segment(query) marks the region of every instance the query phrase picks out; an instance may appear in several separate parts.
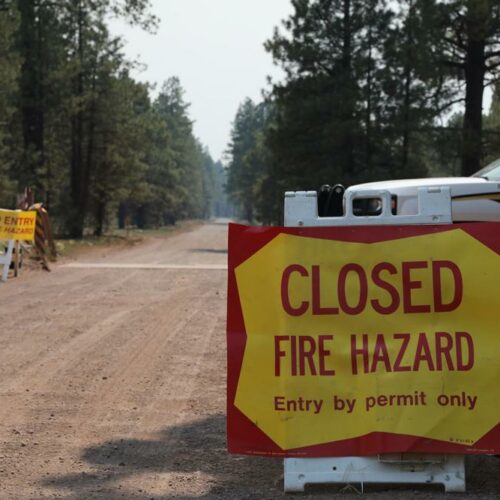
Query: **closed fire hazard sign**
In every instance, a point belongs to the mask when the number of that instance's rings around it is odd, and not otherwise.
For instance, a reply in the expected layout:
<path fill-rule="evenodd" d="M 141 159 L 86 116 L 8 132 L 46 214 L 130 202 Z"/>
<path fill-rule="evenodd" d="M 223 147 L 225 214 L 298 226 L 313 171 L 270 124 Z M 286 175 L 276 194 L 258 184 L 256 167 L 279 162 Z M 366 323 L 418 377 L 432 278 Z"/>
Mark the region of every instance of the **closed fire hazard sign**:
<path fill-rule="evenodd" d="M 405 452 L 454 453 L 500 453 L 500 407 L 498 400 L 500 381 L 500 222 L 456 225 L 319 228 L 256 228 L 231 224 L 229 238 L 228 350 L 228 440 L 230 452 L 265 455 L 310 457 Z"/>

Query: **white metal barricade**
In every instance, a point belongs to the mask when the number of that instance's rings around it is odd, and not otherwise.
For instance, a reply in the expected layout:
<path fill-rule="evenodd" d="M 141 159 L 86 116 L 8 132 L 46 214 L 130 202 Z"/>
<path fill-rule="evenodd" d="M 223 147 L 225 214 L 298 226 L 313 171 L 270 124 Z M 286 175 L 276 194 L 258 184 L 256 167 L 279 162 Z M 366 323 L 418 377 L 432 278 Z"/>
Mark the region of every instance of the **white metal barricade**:
<path fill-rule="evenodd" d="M 9 239 L 7 249 L 4 253 L 0 253 L 0 266 L 4 265 L 0 280 L 4 282 L 7 281 L 8 274 L 10 266 L 12 259 L 13 250 L 14 246 L 14 241 Z"/>
<path fill-rule="evenodd" d="M 284 491 L 289 492 L 304 491 L 305 485 L 323 483 L 360 484 L 362 489 L 365 483 L 443 484 L 446 492 L 465 492 L 465 460 L 463 455 L 396 454 L 367 457 L 291 458 L 284 459 Z M 418 200 L 419 212 L 415 215 L 393 215 L 391 211 L 391 196 L 389 191 L 350 192 L 346 193 L 345 206 L 346 215 L 341 217 L 318 217 L 317 191 L 288 192 L 285 194 L 284 225 L 288 227 L 388 225 L 401 224 L 433 224 L 452 223 L 450 187 L 424 187 L 418 189 Z M 353 201 L 360 198 L 379 198 L 382 202 L 382 210 L 379 216 L 355 216 L 353 210 Z"/>

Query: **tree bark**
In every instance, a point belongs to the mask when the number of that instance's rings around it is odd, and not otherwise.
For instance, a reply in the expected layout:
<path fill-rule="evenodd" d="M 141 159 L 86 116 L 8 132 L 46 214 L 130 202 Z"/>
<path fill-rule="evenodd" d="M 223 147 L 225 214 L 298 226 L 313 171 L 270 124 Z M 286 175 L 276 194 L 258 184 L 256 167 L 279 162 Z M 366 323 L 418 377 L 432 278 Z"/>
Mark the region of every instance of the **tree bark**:
<path fill-rule="evenodd" d="M 371 119 L 372 111 L 372 79 L 373 57 L 372 51 L 373 49 L 373 41 L 372 26 L 370 22 L 368 29 L 368 60 L 367 77 L 366 118 L 365 116 L 366 124 L 366 166 L 369 176 L 371 179 L 372 167 L 372 117 Z"/>
<path fill-rule="evenodd" d="M 408 166 L 410 145 L 411 94 L 412 72 L 412 61 L 413 33 L 412 27 L 413 19 L 413 2 L 410 0 L 409 5 L 409 9 L 407 23 L 407 30 L 404 72 L 404 108 L 403 113 L 404 117 L 403 132 L 402 159 L 401 171 L 404 176 Z"/>
<path fill-rule="evenodd" d="M 488 38 L 491 8 L 484 3 L 469 1 L 466 19 L 466 31 L 467 41 L 465 55 L 465 78 L 466 88 L 464 121 L 463 126 L 462 175 L 469 176 L 480 169 L 482 154 L 482 108 L 486 65 L 485 50 Z"/>
<path fill-rule="evenodd" d="M 78 101 L 77 105 L 77 109 L 72 119 L 72 140 L 71 163 L 71 201 L 73 210 L 70 215 L 71 219 L 69 222 L 70 235 L 75 238 L 81 238 L 83 235 L 85 215 L 82 211 L 82 193 L 84 189 L 83 154 L 83 119 L 84 121 L 82 99 L 84 91 L 83 72 L 83 57 L 84 53 L 83 44 L 83 9 L 81 0 L 78 2 L 77 19 L 77 54 L 79 65 L 78 72 L 75 78 L 75 97 Z"/>
<path fill-rule="evenodd" d="M 482 107 L 484 86 L 485 68 L 485 39 L 481 40 L 470 40 L 467 49 L 465 65 L 466 92 L 465 99 L 465 109 L 463 131 L 462 175 L 467 176 L 471 175 L 480 169 L 482 154 Z"/>
<path fill-rule="evenodd" d="M 342 58 L 343 79 L 345 83 L 345 91 L 347 92 L 345 106 L 343 115 L 343 121 L 349 124 L 346 128 L 346 136 L 344 142 L 346 154 L 346 162 L 347 172 L 351 175 L 354 171 L 354 149 L 352 124 L 353 122 L 353 98 L 351 93 L 354 86 L 352 75 L 352 34 L 351 11 L 351 0 L 344 0 L 343 5 L 343 35 Z"/>
<path fill-rule="evenodd" d="M 40 192 L 39 172 L 44 160 L 44 119 L 42 63 L 43 65 L 42 29 L 40 17 L 40 7 L 35 6 L 33 0 L 22 0 L 18 5 L 21 17 L 20 34 L 20 52 L 23 59 L 20 82 L 23 141 L 27 171 L 26 184 L 34 186 Z"/>
<path fill-rule="evenodd" d="M 94 231 L 94 235 L 99 237 L 103 235 L 104 225 L 105 221 L 106 209 L 107 204 L 105 199 L 103 198 L 97 203 L 96 220 L 96 226 Z"/>

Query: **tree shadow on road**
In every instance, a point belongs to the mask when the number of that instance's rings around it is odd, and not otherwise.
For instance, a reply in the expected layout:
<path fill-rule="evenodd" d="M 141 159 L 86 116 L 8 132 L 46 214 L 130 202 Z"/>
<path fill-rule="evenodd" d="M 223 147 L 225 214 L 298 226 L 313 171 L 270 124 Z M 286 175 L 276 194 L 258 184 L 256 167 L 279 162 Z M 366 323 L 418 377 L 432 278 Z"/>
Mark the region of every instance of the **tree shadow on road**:
<path fill-rule="evenodd" d="M 229 455 L 226 450 L 225 427 L 225 416 L 218 414 L 182 425 L 170 427 L 161 432 L 158 440 L 146 440 L 126 438 L 109 441 L 84 450 L 80 458 L 92 471 L 50 477 L 42 483 L 46 487 L 59 489 L 64 498 L 79 499 L 100 498 L 108 500 L 123 498 L 136 500 L 149 498 L 162 499 L 222 498 L 231 499 L 274 499 L 284 496 L 282 482 L 282 461 L 278 459 Z M 500 460 L 490 456 L 469 456 L 467 468 L 467 494 L 453 494 L 455 500 L 466 498 L 473 494 L 483 498 L 497 498 L 499 484 L 498 469 Z M 408 486 L 372 485 L 365 489 L 371 497 L 401 499 L 417 496 L 424 498 L 444 498 L 442 487 Z M 338 485 L 310 487 L 309 494 L 301 494 L 300 499 L 357 496 L 356 491 L 350 493 Z M 155 476 L 165 474 L 160 480 L 163 491 L 148 491 L 148 474 L 153 476 L 152 485 L 159 485 Z"/>
<path fill-rule="evenodd" d="M 65 490 L 65 498 L 85 499 L 90 498 L 130 498 L 134 499 L 153 498 L 157 499 L 170 498 L 275 498 L 282 495 L 282 461 L 259 457 L 246 457 L 229 455 L 226 449 L 225 430 L 225 415 L 215 415 L 207 418 L 186 424 L 165 429 L 158 440 L 120 439 L 105 442 L 98 446 L 88 448 L 83 451 L 81 459 L 92 468 L 92 473 L 78 473 L 61 476 L 53 476 L 43 482 L 44 486 Z M 171 481 L 180 481 L 187 485 L 186 495 L 179 492 L 179 484 L 168 487 L 169 477 L 165 477 L 165 490 L 163 494 L 147 494 L 148 488 L 132 490 L 129 485 L 133 483 L 133 477 L 161 473 L 173 473 Z M 189 483 L 195 481 L 200 474 L 208 478 L 209 488 L 205 483 L 202 494 L 189 493 Z"/>
<path fill-rule="evenodd" d="M 204 253 L 223 254 L 227 254 L 228 252 L 228 248 L 224 249 L 204 248 L 194 248 L 196 249 L 191 249 L 190 252 L 197 253 Z"/>

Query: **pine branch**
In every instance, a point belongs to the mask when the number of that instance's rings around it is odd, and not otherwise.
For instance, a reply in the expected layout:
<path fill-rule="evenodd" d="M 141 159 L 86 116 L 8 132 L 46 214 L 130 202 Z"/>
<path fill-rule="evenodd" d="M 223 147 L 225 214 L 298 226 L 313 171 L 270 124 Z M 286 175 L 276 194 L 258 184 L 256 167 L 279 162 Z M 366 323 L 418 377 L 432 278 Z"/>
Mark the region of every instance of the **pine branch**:
<path fill-rule="evenodd" d="M 448 60 L 441 60 L 440 63 L 445 65 L 447 66 L 454 67 L 460 69 L 465 70 L 465 62 L 460 62 Z"/>
<path fill-rule="evenodd" d="M 495 57 L 500 56 L 500 50 L 496 51 L 488 53 L 485 54 L 485 60 L 487 60 L 493 57 Z"/>
<path fill-rule="evenodd" d="M 495 63 L 490 65 L 486 65 L 486 69 L 487 71 L 491 71 L 499 67 L 500 65 L 500 61 L 499 61 Z"/>
<path fill-rule="evenodd" d="M 484 87 L 482 88 L 486 88 L 497 83 L 498 79 L 492 79 L 490 80 L 482 86 Z"/>
<path fill-rule="evenodd" d="M 444 41 L 449 43 L 454 46 L 462 50 L 465 50 L 465 46 L 460 36 L 458 40 L 456 40 L 452 38 L 446 37 L 445 36 Z"/>
<path fill-rule="evenodd" d="M 439 114 L 446 110 L 448 108 L 454 105 L 465 101 L 465 97 L 461 97 L 451 101 L 438 108 L 437 113 Z"/>

